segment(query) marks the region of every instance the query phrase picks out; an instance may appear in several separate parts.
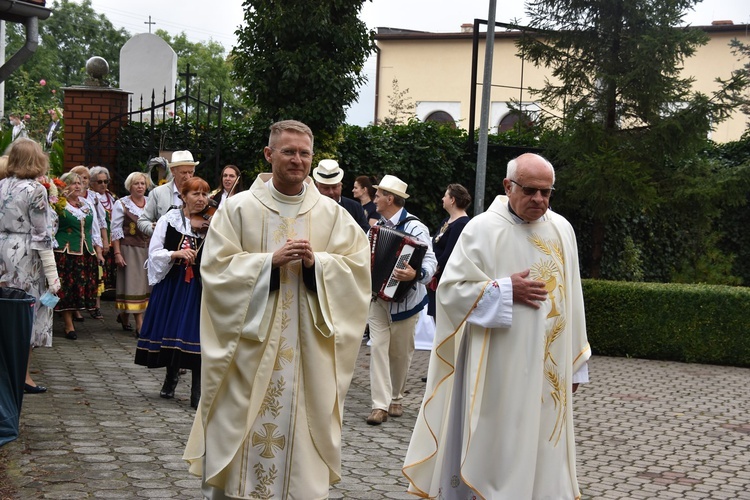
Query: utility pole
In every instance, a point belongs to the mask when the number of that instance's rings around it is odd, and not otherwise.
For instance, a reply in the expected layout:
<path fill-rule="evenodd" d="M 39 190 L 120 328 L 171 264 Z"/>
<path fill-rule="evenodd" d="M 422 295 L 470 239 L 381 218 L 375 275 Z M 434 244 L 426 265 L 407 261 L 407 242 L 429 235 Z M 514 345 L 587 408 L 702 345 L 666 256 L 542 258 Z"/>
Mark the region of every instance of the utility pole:
<path fill-rule="evenodd" d="M 478 215 L 484 211 L 484 196 L 486 180 L 488 135 L 491 95 L 492 74 L 496 9 L 496 0 L 490 0 L 489 13 L 488 12 L 484 71 L 483 75 L 480 120 L 480 125 L 477 156 L 474 215 Z"/>

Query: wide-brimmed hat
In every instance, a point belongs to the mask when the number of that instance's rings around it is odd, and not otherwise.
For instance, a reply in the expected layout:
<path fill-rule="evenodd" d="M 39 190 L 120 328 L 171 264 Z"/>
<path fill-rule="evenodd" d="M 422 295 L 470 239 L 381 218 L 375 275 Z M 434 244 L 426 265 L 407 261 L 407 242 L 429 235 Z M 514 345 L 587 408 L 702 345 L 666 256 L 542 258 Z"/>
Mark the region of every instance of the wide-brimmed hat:
<path fill-rule="evenodd" d="M 181 151 L 176 151 L 172 152 L 171 159 L 169 163 L 169 168 L 185 165 L 195 166 L 199 164 L 199 162 L 195 161 L 191 152 L 186 150 Z"/>
<path fill-rule="evenodd" d="M 342 179 L 344 175 L 344 171 L 339 166 L 338 162 L 333 159 L 322 159 L 313 171 L 313 178 L 318 182 L 322 184 L 338 184 Z"/>
<path fill-rule="evenodd" d="M 385 175 L 379 184 L 373 187 L 377 189 L 384 190 L 401 197 L 405 199 L 410 197 L 406 192 L 408 185 L 397 177 L 392 175 Z"/>

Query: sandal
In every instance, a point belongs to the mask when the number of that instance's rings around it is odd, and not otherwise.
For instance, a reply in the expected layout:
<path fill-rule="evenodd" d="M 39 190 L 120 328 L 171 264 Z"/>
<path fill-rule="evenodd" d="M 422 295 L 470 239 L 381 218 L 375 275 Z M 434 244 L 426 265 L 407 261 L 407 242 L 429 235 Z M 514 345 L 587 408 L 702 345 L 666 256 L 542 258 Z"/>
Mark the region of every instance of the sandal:
<path fill-rule="evenodd" d="M 73 321 L 78 322 L 84 322 L 85 320 L 86 319 L 82 316 L 75 316 L 74 314 L 73 319 Z"/>
<path fill-rule="evenodd" d="M 133 327 L 128 323 L 124 323 L 122 319 L 122 315 L 118 313 L 117 319 L 117 323 L 119 323 L 122 325 L 122 329 L 125 331 L 133 331 Z"/>
<path fill-rule="evenodd" d="M 103 315 L 102 315 L 99 307 L 92 309 L 88 311 L 93 319 L 102 320 L 104 319 Z"/>

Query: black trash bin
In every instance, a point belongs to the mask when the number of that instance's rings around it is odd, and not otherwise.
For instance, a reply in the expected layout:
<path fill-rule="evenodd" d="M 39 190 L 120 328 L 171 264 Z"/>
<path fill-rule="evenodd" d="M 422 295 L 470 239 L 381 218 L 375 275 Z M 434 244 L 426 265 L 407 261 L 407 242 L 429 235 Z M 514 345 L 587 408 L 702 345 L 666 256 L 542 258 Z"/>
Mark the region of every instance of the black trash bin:
<path fill-rule="evenodd" d="M 35 298 L 24 291 L 16 288 L 0 287 L 0 446 L 17 438 L 19 434 L 19 423 L 28 358 L 34 315 L 34 308 Z"/>

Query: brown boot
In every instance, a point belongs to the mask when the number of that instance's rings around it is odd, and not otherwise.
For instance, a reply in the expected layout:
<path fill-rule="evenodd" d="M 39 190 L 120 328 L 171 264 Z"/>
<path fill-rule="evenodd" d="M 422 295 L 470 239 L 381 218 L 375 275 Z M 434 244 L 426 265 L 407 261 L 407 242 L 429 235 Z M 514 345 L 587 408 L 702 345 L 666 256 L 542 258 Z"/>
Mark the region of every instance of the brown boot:
<path fill-rule="evenodd" d="M 384 410 L 380 409 L 374 409 L 371 413 L 366 420 L 367 424 L 372 425 L 379 425 L 383 422 L 387 421 L 388 417 L 388 413 Z"/>
<path fill-rule="evenodd" d="M 401 417 L 403 414 L 403 409 L 401 404 L 399 403 L 391 403 L 388 410 L 388 415 L 392 417 Z"/>

